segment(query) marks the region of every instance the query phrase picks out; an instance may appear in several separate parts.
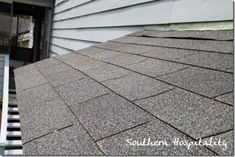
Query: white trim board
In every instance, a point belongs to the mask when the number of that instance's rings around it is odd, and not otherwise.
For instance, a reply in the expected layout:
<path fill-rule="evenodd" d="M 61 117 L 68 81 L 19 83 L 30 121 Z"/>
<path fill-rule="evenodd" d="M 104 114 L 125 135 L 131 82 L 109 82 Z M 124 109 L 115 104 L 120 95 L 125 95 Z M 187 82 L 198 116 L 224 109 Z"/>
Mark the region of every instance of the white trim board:
<path fill-rule="evenodd" d="M 9 82 L 9 55 L 5 55 L 5 59 L 4 72 L 3 91 L 3 95 L 2 106 L 2 113 L 1 124 L 0 141 L 0 146 L 1 148 L 5 147 L 7 141 L 6 140 L 7 130 L 7 126 L 8 110 L 8 101 L 9 97 L 8 99 Z M 1 149 L 1 151 L 4 151 L 2 149 Z M 4 152 L 2 152 L 0 152 L 2 153 Z"/>

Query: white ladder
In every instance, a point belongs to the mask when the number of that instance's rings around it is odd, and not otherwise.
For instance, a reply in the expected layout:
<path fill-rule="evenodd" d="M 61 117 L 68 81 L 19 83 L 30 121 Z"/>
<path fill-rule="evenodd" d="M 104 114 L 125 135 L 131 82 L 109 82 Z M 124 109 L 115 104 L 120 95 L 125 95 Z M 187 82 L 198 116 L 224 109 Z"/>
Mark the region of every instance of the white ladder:
<path fill-rule="evenodd" d="M 20 126 L 20 121 L 18 107 L 16 101 L 16 91 L 12 89 L 10 89 L 9 92 L 9 104 L 8 109 L 7 126 L 7 141 L 4 154 L 7 155 L 23 155 L 22 144 Z"/>

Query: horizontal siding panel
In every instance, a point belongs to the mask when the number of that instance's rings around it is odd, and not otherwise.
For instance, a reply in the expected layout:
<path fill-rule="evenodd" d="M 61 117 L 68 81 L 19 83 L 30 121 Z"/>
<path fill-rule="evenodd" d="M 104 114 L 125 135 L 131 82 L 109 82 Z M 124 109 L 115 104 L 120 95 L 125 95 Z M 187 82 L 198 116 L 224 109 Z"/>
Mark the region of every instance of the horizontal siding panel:
<path fill-rule="evenodd" d="M 87 3 L 92 1 L 94 0 L 71 0 L 63 2 L 62 3 L 56 6 L 55 7 L 54 13 L 58 13 L 66 10 L 76 6 L 81 5 L 85 3 Z"/>
<path fill-rule="evenodd" d="M 66 49 L 75 50 L 73 51 L 78 50 L 84 48 L 89 47 L 95 44 L 91 42 L 78 41 L 76 40 L 64 39 L 56 38 L 52 38 L 52 39 L 51 43 L 55 45 L 60 46 Z M 55 52 L 57 51 L 52 51 Z"/>
<path fill-rule="evenodd" d="M 50 55 L 50 57 L 54 57 L 59 56 L 58 54 L 51 51 L 49 51 Z"/>
<path fill-rule="evenodd" d="M 53 36 L 64 38 L 73 39 L 90 41 L 97 42 L 105 42 L 112 39 L 121 37 L 131 33 L 143 30 L 143 27 L 119 27 L 115 28 L 106 28 L 88 29 L 81 29 L 63 30 L 54 30 L 53 32 Z"/>
<path fill-rule="evenodd" d="M 88 5 L 80 6 L 76 7 L 67 11 L 65 11 L 55 15 L 54 17 L 54 21 L 55 21 L 72 18 L 86 15 L 91 14 L 92 14 L 109 10 L 111 10 L 123 7 L 127 7 L 131 5 L 134 5 L 149 2 L 153 2 L 154 0 L 116 0 L 108 0 L 110 1 L 104 0 L 96 0 L 98 1 L 94 1 L 91 3 L 86 4 Z"/>
<path fill-rule="evenodd" d="M 154 3 L 145 4 L 137 6 L 121 9 L 93 15 L 74 19 L 64 21 L 60 21 L 54 22 L 54 28 L 58 29 L 65 28 L 80 28 L 99 27 L 106 27 L 119 26 L 142 25 L 146 24 L 155 23 L 156 20 L 162 23 L 166 20 L 170 18 L 170 14 L 169 10 L 171 10 L 171 6 L 172 6 L 171 0 L 166 0 L 164 1 L 158 1 Z"/>
<path fill-rule="evenodd" d="M 158 1 L 151 3 L 126 8 L 102 13 L 64 21 L 60 21 L 54 22 L 54 28 L 58 29 L 69 28 L 78 28 L 101 27 L 121 26 L 142 25 L 160 24 L 171 23 L 193 22 L 208 21 L 233 20 L 233 15 L 232 0 L 197 0 L 180 0 L 176 1 L 172 0 L 166 0 L 162 1 Z"/>
<path fill-rule="evenodd" d="M 63 55 L 71 52 L 73 52 L 67 49 L 65 49 L 61 47 L 59 47 L 55 45 L 51 44 L 50 49 L 50 51 L 59 55 Z"/>
<path fill-rule="evenodd" d="M 232 20 L 233 18 L 233 1 L 231 0 L 179 0 L 174 3 L 173 4 L 173 8 L 172 12 L 171 19 L 176 21 L 177 22 L 183 22 L 183 21 L 191 18 L 192 19 L 196 19 L 191 22 L 200 21 L 213 21 L 228 20 Z"/>

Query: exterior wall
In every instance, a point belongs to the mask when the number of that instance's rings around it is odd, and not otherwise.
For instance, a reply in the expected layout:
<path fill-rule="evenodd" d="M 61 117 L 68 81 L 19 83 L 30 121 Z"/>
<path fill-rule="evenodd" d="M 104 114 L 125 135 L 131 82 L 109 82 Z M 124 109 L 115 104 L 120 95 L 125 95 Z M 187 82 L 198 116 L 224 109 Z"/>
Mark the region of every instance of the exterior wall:
<path fill-rule="evenodd" d="M 97 43 L 103 42 L 126 35 L 127 34 L 144 29 L 145 26 L 161 24 L 203 22 L 222 21 L 233 20 L 233 0 L 56 0 L 55 4 L 52 28 L 50 51 L 52 55 L 58 55 L 63 54 L 90 46 Z"/>

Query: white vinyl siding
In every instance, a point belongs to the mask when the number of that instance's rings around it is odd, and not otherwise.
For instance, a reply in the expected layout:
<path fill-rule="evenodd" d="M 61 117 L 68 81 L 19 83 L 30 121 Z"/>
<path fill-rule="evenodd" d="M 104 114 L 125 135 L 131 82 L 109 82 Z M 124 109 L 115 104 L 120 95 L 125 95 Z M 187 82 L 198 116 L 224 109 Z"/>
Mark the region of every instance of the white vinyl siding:
<path fill-rule="evenodd" d="M 109 40 L 123 36 L 130 33 L 142 30 L 144 26 L 160 24 L 179 23 L 201 22 L 216 21 L 224 21 L 233 19 L 233 9 L 232 0 L 69 0 L 65 0 L 55 6 L 54 13 L 51 39 L 51 43 L 65 49 L 76 50 L 84 48 L 100 42 L 105 42 Z M 50 49 L 53 53 L 55 50 Z"/>
<path fill-rule="evenodd" d="M 59 37 L 69 39 L 75 39 L 88 41 L 95 42 L 105 42 L 105 41 L 120 37 L 121 37 L 132 32 L 134 32 L 142 29 L 144 27 L 115 27 L 113 28 L 98 28 L 82 29 L 78 29 L 60 30 L 54 30 L 52 36 L 55 37 Z"/>

